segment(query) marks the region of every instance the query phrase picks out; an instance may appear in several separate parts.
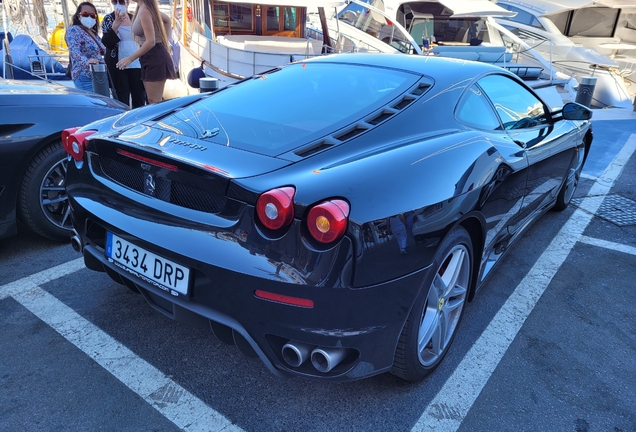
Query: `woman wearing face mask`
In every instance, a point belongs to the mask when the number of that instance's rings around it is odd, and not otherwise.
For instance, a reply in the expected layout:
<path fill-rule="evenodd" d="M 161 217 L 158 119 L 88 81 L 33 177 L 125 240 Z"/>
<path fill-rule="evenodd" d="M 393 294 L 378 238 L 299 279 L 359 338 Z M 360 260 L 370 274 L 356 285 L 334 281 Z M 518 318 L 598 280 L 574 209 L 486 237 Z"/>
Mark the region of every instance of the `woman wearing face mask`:
<path fill-rule="evenodd" d="M 138 50 L 139 46 L 132 36 L 131 30 L 132 14 L 127 13 L 128 5 L 128 0 L 112 0 L 114 11 L 104 17 L 102 24 L 102 41 L 107 49 L 105 60 L 111 78 L 111 82 L 117 99 L 128 105 L 132 104 L 132 109 L 145 105 L 146 101 L 146 95 L 144 85 L 141 79 L 140 64 L 138 60 L 134 61 L 123 70 L 117 68 L 117 62 Z"/>
<path fill-rule="evenodd" d="M 161 102 L 166 80 L 177 78 L 169 51 L 168 35 L 170 23 L 170 18 L 159 10 L 157 0 L 137 0 L 137 8 L 132 25 L 132 32 L 138 39 L 141 44 L 140 48 L 130 55 L 120 60 L 117 64 L 118 69 L 124 69 L 135 60 L 139 59 L 141 64 L 141 78 L 145 87 L 149 104 Z"/>
<path fill-rule="evenodd" d="M 65 37 L 69 51 L 69 55 L 72 65 L 71 72 L 71 76 L 76 88 L 91 92 L 93 91 L 91 64 L 95 64 L 100 63 L 105 50 L 104 46 L 97 36 L 98 28 L 98 16 L 95 6 L 89 2 L 82 2 L 78 6 L 72 20 L 72 24 L 66 31 Z"/>

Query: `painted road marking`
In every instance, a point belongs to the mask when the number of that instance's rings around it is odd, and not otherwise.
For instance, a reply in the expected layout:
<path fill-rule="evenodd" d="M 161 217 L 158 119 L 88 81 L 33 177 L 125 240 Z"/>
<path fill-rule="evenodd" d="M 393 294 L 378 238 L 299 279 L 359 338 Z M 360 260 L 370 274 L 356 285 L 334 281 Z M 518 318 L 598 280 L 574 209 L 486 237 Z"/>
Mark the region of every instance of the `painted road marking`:
<path fill-rule="evenodd" d="M 632 255 L 636 255 L 636 248 L 630 246 L 608 241 L 590 237 L 586 236 L 582 236 L 579 241 L 586 244 L 603 248 Z"/>
<path fill-rule="evenodd" d="M 181 429 L 187 431 L 222 431 L 226 432 L 243 431 L 233 423 L 182 387 L 171 380 L 155 367 L 137 356 L 130 350 L 43 289 L 39 285 L 67 275 L 84 268 L 83 259 L 80 258 L 0 287 L 0 300 L 10 296 L 91 358 L 150 404 L 155 409 Z"/>
<path fill-rule="evenodd" d="M 0 286 L 0 300 L 20 292 L 26 284 L 38 285 L 42 285 L 52 280 L 60 278 L 84 268 L 85 267 L 83 258 L 79 258 L 65 263 L 34 274 L 16 281 Z"/>
<path fill-rule="evenodd" d="M 456 431 L 459 427 L 528 316 L 574 246 L 580 238 L 603 200 L 584 198 L 578 209 L 576 210 L 505 303 L 422 414 L 412 431 Z M 632 134 L 621 150 L 592 187 L 589 193 L 592 197 L 606 196 L 623 169 L 636 149 L 636 134 Z"/>
<path fill-rule="evenodd" d="M 584 173 L 583 172 L 580 176 L 580 178 L 588 179 L 589 180 L 596 181 L 598 177 Z"/>

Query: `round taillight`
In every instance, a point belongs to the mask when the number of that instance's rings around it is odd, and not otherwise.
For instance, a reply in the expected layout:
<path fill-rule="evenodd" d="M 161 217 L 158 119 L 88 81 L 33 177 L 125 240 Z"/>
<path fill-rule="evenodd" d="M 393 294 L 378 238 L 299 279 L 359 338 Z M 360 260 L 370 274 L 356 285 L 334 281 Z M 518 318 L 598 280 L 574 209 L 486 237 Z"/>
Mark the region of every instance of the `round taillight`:
<path fill-rule="evenodd" d="M 348 203 L 342 200 L 329 200 L 321 203 L 311 208 L 308 214 L 307 223 L 309 231 L 313 238 L 322 243 L 331 243 L 341 238 L 346 232 L 349 213 L 350 209 Z"/>
<path fill-rule="evenodd" d="M 82 161 L 84 156 L 86 145 L 86 138 L 96 132 L 94 131 L 85 131 L 83 132 L 77 132 L 70 134 L 66 140 L 68 148 L 67 151 L 77 162 Z"/>
<path fill-rule="evenodd" d="M 83 160 L 84 154 L 84 141 L 83 137 L 79 137 L 73 134 L 68 138 L 68 143 L 70 151 L 71 156 L 78 162 Z"/>
<path fill-rule="evenodd" d="M 292 187 L 284 187 L 271 190 L 262 194 L 257 200 L 256 207 L 257 217 L 264 226 L 272 230 L 277 230 L 288 225 L 292 222 L 294 215 L 293 199 L 295 194 L 295 189 Z"/>
<path fill-rule="evenodd" d="M 61 135 L 61 139 L 63 146 L 65 150 L 68 154 L 72 154 L 71 152 L 69 140 L 70 136 L 78 130 L 81 128 L 79 127 L 75 127 L 73 128 L 68 128 L 62 131 Z"/>

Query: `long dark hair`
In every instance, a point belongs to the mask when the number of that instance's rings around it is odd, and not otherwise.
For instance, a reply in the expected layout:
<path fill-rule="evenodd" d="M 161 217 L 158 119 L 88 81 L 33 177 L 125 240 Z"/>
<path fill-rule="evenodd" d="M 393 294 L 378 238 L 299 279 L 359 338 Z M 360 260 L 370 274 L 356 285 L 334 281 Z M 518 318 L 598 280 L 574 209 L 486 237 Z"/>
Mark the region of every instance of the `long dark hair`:
<path fill-rule="evenodd" d="M 152 16 L 154 26 L 156 30 L 159 30 L 161 40 L 166 49 L 170 51 L 170 47 L 167 34 L 164 26 L 161 14 L 159 10 L 158 1 L 156 0 L 137 0 L 137 7 L 133 18 L 133 22 L 142 4 L 147 7 Z"/>
<path fill-rule="evenodd" d="M 72 18 L 72 24 L 75 25 L 82 25 L 80 19 L 80 13 L 82 9 L 83 6 L 88 6 L 92 7 L 95 11 L 96 17 L 96 23 L 92 28 L 96 36 L 98 34 L 99 16 L 96 7 L 90 2 L 83 2 L 78 5 L 78 6 Z"/>

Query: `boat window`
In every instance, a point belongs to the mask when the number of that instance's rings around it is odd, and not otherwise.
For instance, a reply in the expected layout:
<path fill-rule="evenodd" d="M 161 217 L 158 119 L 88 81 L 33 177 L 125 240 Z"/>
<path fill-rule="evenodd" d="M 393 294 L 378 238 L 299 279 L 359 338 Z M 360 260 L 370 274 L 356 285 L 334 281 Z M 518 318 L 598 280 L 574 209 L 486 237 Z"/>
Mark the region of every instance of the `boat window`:
<path fill-rule="evenodd" d="M 546 17 L 551 21 L 552 21 L 562 34 L 565 35 L 566 33 L 567 23 L 568 23 L 571 11 L 563 11 Z"/>
<path fill-rule="evenodd" d="M 217 127 L 226 132 L 208 141 L 272 156 L 284 153 L 335 132 L 382 108 L 413 86 L 420 79 L 421 75 L 396 70 L 358 65 L 308 62 L 293 64 L 275 72 L 253 78 L 214 94 L 176 115 L 175 121 L 186 122 L 192 115 L 190 109 L 198 113 L 197 118 L 209 129 Z"/>
<path fill-rule="evenodd" d="M 356 3 L 350 3 L 344 8 L 342 10 L 338 15 L 338 19 L 346 23 L 354 26 L 357 20 L 360 15 L 365 13 L 368 9 L 363 6 Z"/>
<path fill-rule="evenodd" d="M 411 43 L 406 36 L 395 27 L 391 21 L 386 18 L 383 14 L 373 11 L 355 3 L 351 3 L 339 13 L 338 19 L 390 45 L 394 48 L 404 53 L 411 53 L 412 49 Z M 383 0 L 365 0 L 370 5 L 384 12 Z M 422 43 L 421 36 L 419 42 L 416 38 L 417 43 Z"/>
<path fill-rule="evenodd" d="M 499 6 L 512 12 L 516 12 L 518 14 L 513 17 L 508 17 L 504 18 L 504 19 L 522 24 L 531 26 L 540 29 L 544 29 L 544 28 L 535 16 L 528 12 L 524 10 L 517 7 L 502 3 L 498 3 L 498 7 Z"/>
<path fill-rule="evenodd" d="M 501 125 L 497 116 L 494 111 L 492 106 L 481 90 L 478 86 L 472 86 L 466 93 L 458 106 L 456 113 L 457 119 L 461 122 L 471 127 L 478 129 L 491 131 L 501 129 Z"/>
<path fill-rule="evenodd" d="M 566 36 L 608 37 L 613 37 L 619 14 L 622 9 L 591 7 L 589 8 L 583 8 L 573 11 L 570 25 Z"/>
<path fill-rule="evenodd" d="M 292 30 L 296 30 L 297 23 L 296 8 L 290 7 L 285 7 L 284 9 L 283 26 L 283 30 L 287 31 Z"/>
<path fill-rule="evenodd" d="M 266 30 L 272 30 L 279 31 L 280 7 L 267 7 L 266 20 L 266 27 L 265 25 Z"/>
<path fill-rule="evenodd" d="M 517 82 L 507 77 L 500 75 L 490 75 L 479 80 L 478 83 L 493 104 L 498 115 L 505 130 L 510 130 L 531 128 L 549 123 L 543 103 L 527 89 Z"/>
<path fill-rule="evenodd" d="M 475 45 L 488 39 L 486 26 L 484 20 L 477 18 L 453 18 L 450 10 L 439 3 L 427 2 L 402 3 L 397 12 L 397 19 L 418 43 L 422 43 L 425 38 L 443 44 L 463 44 L 467 45 L 471 43 Z"/>
<path fill-rule="evenodd" d="M 219 35 L 237 33 L 254 33 L 254 26 L 252 4 L 246 3 L 232 3 L 214 2 L 213 11 L 213 19 L 215 32 Z"/>
<path fill-rule="evenodd" d="M 296 7 L 267 6 L 265 16 L 263 22 L 263 33 L 267 35 L 274 35 L 299 37 L 301 36 L 298 24 L 298 13 Z"/>

